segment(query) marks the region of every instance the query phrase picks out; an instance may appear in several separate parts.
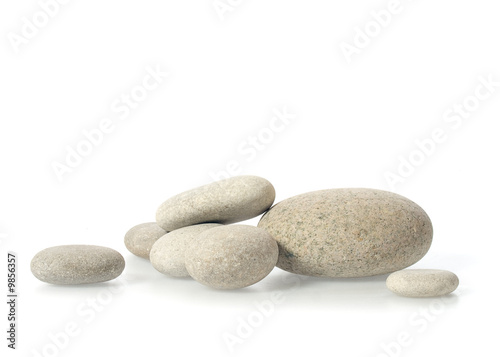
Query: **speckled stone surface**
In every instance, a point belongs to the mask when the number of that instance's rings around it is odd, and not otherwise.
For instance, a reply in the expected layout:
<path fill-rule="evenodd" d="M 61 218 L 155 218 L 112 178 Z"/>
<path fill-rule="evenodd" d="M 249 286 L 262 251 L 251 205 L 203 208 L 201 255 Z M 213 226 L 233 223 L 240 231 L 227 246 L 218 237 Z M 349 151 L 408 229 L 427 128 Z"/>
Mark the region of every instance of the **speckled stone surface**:
<path fill-rule="evenodd" d="M 399 295 L 407 297 L 435 297 L 449 294 L 456 290 L 459 284 L 459 279 L 454 273 L 445 270 L 427 269 L 408 269 L 406 270 L 398 271 L 393 273 L 387 278 L 386 283 L 387 287 L 393 292 Z"/>
<path fill-rule="evenodd" d="M 273 204 L 275 197 L 275 190 L 270 182 L 257 176 L 237 176 L 202 186 L 175 196 L 164 202 L 158 209 L 156 215 L 157 222 L 163 229 L 170 231 L 187 226 L 203 223 L 214 223 L 229 224 L 253 218 L 263 213 Z"/>
<path fill-rule="evenodd" d="M 277 266 L 286 271 L 304 275 L 326 277 L 362 277 L 388 273 L 400 270 L 415 263 L 423 257 L 431 246 L 433 232 L 431 221 L 425 212 L 417 204 L 402 196 L 381 190 L 357 188 L 351 189 L 347 188 L 316 191 L 299 195 L 280 202 L 270 209 L 261 219 L 258 226 L 268 231 L 277 240 L 280 251 Z"/>
<path fill-rule="evenodd" d="M 134 226 L 125 234 L 124 241 L 125 245 L 130 252 L 137 256 L 147 259 L 149 259 L 150 251 L 154 243 L 161 237 L 168 232 L 158 226 L 156 222 L 149 222 Z"/>
<path fill-rule="evenodd" d="M 64 285 L 75 284 L 82 284 L 104 282 L 116 278 L 121 274 L 125 267 L 125 263 L 124 259 L 120 253 L 110 248 L 100 246 L 88 245 L 63 245 L 45 249 L 36 254 L 31 262 L 31 270 L 35 277 L 42 281 L 47 283 Z"/>
<path fill-rule="evenodd" d="M 190 276 L 185 266 L 185 256 L 186 250 L 191 241 L 197 237 L 201 233 L 209 229 L 221 226 L 220 224 L 212 223 L 207 224 L 202 224 L 184 227 L 173 231 L 163 236 L 153 245 L 150 255 L 150 261 L 155 269 L 164 274 L 175 277 L 188 277 Z"/>
<path fill-rule="evenodd" d="M 278 247 L 275 240 L 264 230 L 249 225 L 231 225 L 213 228 L 201 233 L 190 244 L 186 253 L 186 269 L 194 279 L 203 284 L 218 289 L 235 289 L 249 286 L 261 280 L 269 274 L 275 266 L 278 256 Z"/>

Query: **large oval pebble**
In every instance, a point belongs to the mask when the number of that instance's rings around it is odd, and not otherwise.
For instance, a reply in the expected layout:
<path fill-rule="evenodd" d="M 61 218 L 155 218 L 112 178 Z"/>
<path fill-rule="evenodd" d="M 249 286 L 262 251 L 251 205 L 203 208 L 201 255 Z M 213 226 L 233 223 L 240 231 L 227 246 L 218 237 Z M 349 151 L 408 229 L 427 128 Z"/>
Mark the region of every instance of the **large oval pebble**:
<path fill-rule="evenodd" d="M 289 272 L 312 276 L 335 277 L 362 277 L 388 273 L 400 270 L 415 263 L 423 257 L 430 247 L 432 239 L 432 226 L 429 217 L 418 205 L 406 198 L 390 192 L 372 189 L 329 189 L 302 194 L 285 200 L 272 207 L 261 219 L 258 226 L 266 230 L 277 240 L 280 251 L 277 266 Z"/>
<path fill-rule="evenodd" d="M 192 241 L 200 234 L 205 231 L 212 228 L 221 226 L 220 224 L 212 223 L 207 224 L 202 224 L 184 227 L 173 231 L 165 235 L 155 242 L 151 250 L 150 257 L 151 263 L 155 269 L 164 274 L 175 277 L 188 277 L 190 276 L 185 266 L 185 256 L 187 248 Z"/>
<path fill-rule="evenodd" d="M 156 216 L 157 224 L 167 231 L 171 231 L 187 226 L 203 223 L 214 223 L 229 224 L 253 218 L 263 213 L 273 204 L 275 197 L 275 190 L 270 182 L 257 176 L 238 176 L 202 186 L 175 196 L 164 202 L 157 210 Z"/>
<path fill-rule="evenodd" d="M 230 225 L 213 228 L 199 234 L 190 244 L 186 253 L 186 269 L 195 280 L 207 286 L 219 289 L 235 289 L 249 286 L 261 280 L 271 272 L 275 265 L 278 257 L 278 247 L 275 240 L 264 230 L 256 227 L 244 225 Z"/>
<path fill-rule="evenodd" d="M 149 222 L 134 226 L 126 233 L 124 238 L 124 242 L 128 250 L 135 255 L 147 259 L 149 259 L 150 252 L 153 245 L 159 238 L 165 235 L 168 232 L 158 226 L 156 222 Z"/>
<path fill-rule="evenodd" d="M 455 290 L 459 284 L 459 279 L 454 273 L 445 270 L 427 269 L 408 269 L 406 270 L 398 271 L 393 273 L 387 278 L 386 283 L 387 287 L 393 292 L 399 295 L 407 297 L 435 297 L 449 294 Z"/>
<path fill-rule="evenodd" d="M 46 283 L 66 285 L 71 284 L 82 284 L 104 282 L 118 277 L 124 269 L 125 265 L 125 261 L 120 253 L 110 248 L 100 246 L 88 245 L 64 245 L 48 248 L 41 251 L 35 255 L 31 262 L 31 270 L 35 277 Z"/>

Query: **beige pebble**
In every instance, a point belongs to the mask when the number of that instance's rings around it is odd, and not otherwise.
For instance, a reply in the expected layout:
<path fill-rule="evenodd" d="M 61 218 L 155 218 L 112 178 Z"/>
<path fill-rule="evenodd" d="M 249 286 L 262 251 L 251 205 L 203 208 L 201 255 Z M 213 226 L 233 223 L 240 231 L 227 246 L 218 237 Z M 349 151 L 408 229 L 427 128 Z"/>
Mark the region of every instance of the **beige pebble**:
<path fill-rule="evenodd" d="M 202 224 L 184 227 L 168 233 L 155 242 L 150 253 L 150 260 L 154 268 L 163 274 L 175 277 L 188 277 L 190 276 L 185 266 L 185 258 L 186 250 L 191 241 L 197 237 L 201 233 L 212 228 L 222 226 L 219 224 L 212 223 L 210 224 Z"/>
<path fill-rule="evenodd" d="M 198 235 L 190 244 L 186 253 L 186 269 L 193 278 L 204 285 L 218 289 L 234 289 L 246 287 L 256 283 L 264 278 L 274 269 L 278 256 L 278 247 L 275 240 L 264 230 L 256 227 L 245 225 L 230 225 L 213 228 L 205 231 Z"/>
<path fill-rule="evenodd" d="M 137 225 L 133 227 L 125 234 L 124 241 L 125 245 L 130 252 L 137 256 L 147 259 L 149 259 L 150 251 L 154 243 L 161 237 L 167 233 L 167 232 L 156 224 L 156 222 L 150 222 Z"/>
<path fill-rule="evenodd" d="M 392 273 L 387 279 L 386 282 L 387 287 L 393 292 L 399 295 L 407 297 L 435 297 L 449 294 L 456 290 L 459 284 L 459 279 L 454 273 L 445 270 L 427 269 L 407 269 Z"/>
<path fill-rule="evenodd" d="M 168 231 L 172 231 L 187 226 L 203 223 L 212 223 L 229 224 L 253 218 L 263 213 L 273 204 L 275 197 L 275 190 L 269 181 L 257 176 L 237 176 L 199 187 L 172 197 L 161 204 L 156 213 L 156 220 L 159 226 Z"/>
<path fill-rule="evenodd" d="M 433 233 L 431 221 L 423 209 L 409 199 L 394 193 L 373 189 L 347 188 L 317 191 L 303 194 L 287 199 L 273 206 L 261 219 L 258 226 L 269 232 L 278 242 L 280 252 L 277 266 L 289 272 L 305 275 L 328 277 L 361 277 L 388 273 L 400 270 L 415 263 L 423 257 L 430 248 Z"/>
<path fill-rule="evenodd" d="M 47 283 L 65 285 L 95 283 L 102 282 L 114 279 L 120 275 L 124 269 L 125 263 L 124 259 L 120 253 L 110 248 L 100 246 L 88 245 L 63 245 L 45 249 L 36 254 L 31 262 L 31 270 L 35 277 L 42 281 Z"/>

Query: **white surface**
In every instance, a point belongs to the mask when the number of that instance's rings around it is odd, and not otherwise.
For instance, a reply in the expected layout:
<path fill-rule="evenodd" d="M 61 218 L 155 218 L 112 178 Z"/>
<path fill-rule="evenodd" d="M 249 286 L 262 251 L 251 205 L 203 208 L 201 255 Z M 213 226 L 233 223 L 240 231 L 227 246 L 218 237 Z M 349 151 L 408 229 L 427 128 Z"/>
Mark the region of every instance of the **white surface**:
<path fill-rule="evenodd" d="M 25 0 L 0 4 L 0 22 L 4 40 L 0 44 L 0 119 L 1 198 L 0 203 L 1 275 L 6 277 L 6 249 L 19 254 L 19 349 L 8 355 L 35 356 L 34 350 L 49 356 L 129 355 L 160 356 L 226 356 L 231 354 L 223 336 L 236 335 L 242 320 L 256 318 L 257 328 L 234 347 L 234 356 L 384 356 L 383 344 L 391 345 L 395 356 L 452 356 L 489 355 L 496 347 L 497 332 L 486 322 L 500 319 L 495 302 L 499 291 L 496 274 L 498 228 L 500 87 L 487 99 L 478 101 L 478 107 L 461 125 L 443 120 L 443 114 L 475 92 L 480 77 L 500 80 L 499 7 L 495 1 L 401 1 L 402 10 L 348 63 L 340 48 L 342 42 L 352 44 L 357 27 L 363 28 L 371 19 L 370 11 L 387 9 L 388 1 L 242 1 L 221 20 L 209 1 L 70 1 L 15 53 L 8 34 L 20 33 L 24 16 L 30 18 L 40 10 L 38 2 Z M 398 298 L 384 287 L 384 277 L 348 280 L 295 279 L 277 268 L 260 284 L 238 291 L 214 291 L 189 280 L 168 279 L 155 271 L 148 262 L 127 253 L 122 236 L 132 225 L 153 220 L 156 208 L 167 197 L 213 180 L 210 174 L 234 165 L 239 163 L 240 173 L 264 176 L 276 186 L 277 201 L 311 190 L 339 187 L 369 187 L 392 190 L 414 200 L 426 210 L 435 225 L 434 242 L 427 256 L 413 267 L 452 270 L 462 281 L 456 293 L 443 300 Z M 124 275 L 116 281 L 94 286 L 74 287 L 49 286 L 38 281 L 29 272 L 30 259 L 41 249 L 58 244 L 99 244 L 119 250 L 128 261 Z M 83 138 L 82 130 L 94 130 L 105 117 L 115 127 L 81 164 L 59 182 L 50 165 L 55 161 L 64 163 L 67 144 L 74 149 Z M 417 147 L 414 141 L 429 138 L 438 127 L 448 136 L 404 182 L 390 188 L 384 176 L 387 171 L 397 172 L 399 154 L 406 158 Z M 114 102 L 143 82 L 149 65 L 171 74 L 126 116 L 123 105 Z M 250 136 L 266 135 L 275 111 L 284 109 L 296 116 L 257 151 Z M 50 335 L 63 331 L 68 323 L 79 332 L 57 351 L 50 350 Z M 259 322 L 256 305 L 283 291 L 273 313 Z M 400 350 L 392 343 L 400 338 L 406 344 Z M 0 316 L 2 329 L 7 326 L 6 312 Z M 3 338 L 1 356 L 7 349 Z"/>

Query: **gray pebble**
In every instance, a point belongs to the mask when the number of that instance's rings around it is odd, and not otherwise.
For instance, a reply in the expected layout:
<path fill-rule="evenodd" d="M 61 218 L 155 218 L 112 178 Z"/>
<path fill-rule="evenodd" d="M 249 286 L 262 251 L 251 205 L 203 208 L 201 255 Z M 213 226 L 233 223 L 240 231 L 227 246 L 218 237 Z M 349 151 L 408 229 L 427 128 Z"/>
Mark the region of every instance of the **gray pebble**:
<path fill-rule="evenodd" d="M 237 176 L 199 187 L 172 197 L 163 203 L 157 210 L 156 219 L 159 226 L 166 230 L 170 231 L 187 226 L 203 223 L 214 223 L 229 224 L 253 218 L 263 213 L 273 204 L 275 197 L 275 190 L 270 182 L 257 176 Z"/>
<path fill-rule="evenodd" d="M 75 284 L 82 284 L 103 282 L 114 279 L 120 275 L 124 269 L 125 265 L 124 259 L 120 253 L 110 248 L 100 246 L 88 245 L 63 245 L 45 249 L 36 254 L 31 262 L 31 270 L 35 277 L 42 281 L 47 283 L 64 285 Z"/>
<path fill-rule="evenodd" d="M 235 289 L 249 286 L 263 279 L 274 269 L 278 256 L 278 246 L 272 236 L 264 230 L 256 227 L 244 225 L 231 225 L 213 228 L 205 231 L 192 240 L 186 253 L 186 269 L 193 278 L 204 285 L 218 289 Z"/>
<path fill-rule="evenodd" d="M 149 222 L 134 226 L 126 233 L 124 238 L 124 242 L 128 250 L 135 255 L 149 260 L 150 251 L 154 243 L 161 237 L 168 232 L 158 226 L 156 222 Z"/>
<path fill-rule="evenodd" d="M 275 205 L 261 219 L 258 226 L 268 231 L 278 242 L 280 253 L 277 266 L 287 271 L 303 275 L 329 277 L 361 277 L 388 273 L 400 270 L 415 263 L 423 257 L 430 247 L 432 239 L 432 225 L 428 216 L 418 205 L 406 198 L 390 192 L 372 189 L 350 189 L 346 188 L 317 191 L 303 194 L 287 199 Z"/>
<path fill-rule="evenodd" d="M 399 295 L 407 297 L 436 297 L 452 293 L 459 286 L 459 279 L 454 273 L 445 270 L 427 269 L 408 269 L 399 271 L 393 273 L 387 278 L 386 283 L 387 287 L 393 292 Z"/>
<path fill-rule="evenodd" d="M 191 242 L 195 238 L 201 233 L 212 228 L 221 226 L 220 224 L 212 223 L 207 224 L 202 224 L 184 227 L 168 233 L 155 242 L 151 250 L 150 257 L 150 261 L 155 269 L 164 274 L 175 277 L 188 277 L 190 276 L 185 266 L 185 255 L 187 247 Z"/>

